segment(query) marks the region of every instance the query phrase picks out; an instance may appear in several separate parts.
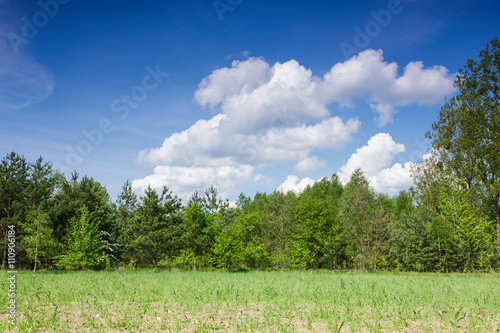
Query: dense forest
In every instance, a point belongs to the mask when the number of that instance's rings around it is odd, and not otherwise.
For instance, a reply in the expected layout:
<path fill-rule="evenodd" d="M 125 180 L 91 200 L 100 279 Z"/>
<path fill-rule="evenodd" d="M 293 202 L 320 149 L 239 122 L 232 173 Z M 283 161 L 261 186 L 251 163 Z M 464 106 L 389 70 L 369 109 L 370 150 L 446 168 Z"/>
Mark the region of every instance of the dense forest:
<path fill-rule="evenodd" d="M 374 191 L 362 170 L 356 170 L 346 184 L 342 184 L 337 176 L 325 177 L 299 194 L 292 192 L 257 193 L 253 198 L 240 194 L 235 208 L 219 196 L 216 188 L 210 187 L 203 193 L 194 193 L 185 204 L 166 187 L 159 191 L 149 188 L 139 197 L 133 190 L 130 182 L 126 181 L 116 201 L 112 201 L 105 187 L 89 176 L 80 177 L 76 171 L 68 179 L 41 158 L 32 162 L 15 152 L 5 155 L 0 164 L 0 226 L 3 269 L 8 265 L 8 237 L 15 230 L 16 265 L 21 268 L 78 269 L 102 269 L 122 267 L 151 267 L 189 269 L 223 268 L 228 269 L 320 269 L 400 270 L 450 272 L 491 271 L 500 268 L 500 92 L 499 88 L 500 41 L 495 39 L 480 53 L 478 61 L 470 60 L 459 73 L 455 82 L 458 93 L 441 107 L 438 118 L 426 136 L 433 142 L 430 157 L 415 164 L 412 173 L 415 186 L 392 197 Z"/>

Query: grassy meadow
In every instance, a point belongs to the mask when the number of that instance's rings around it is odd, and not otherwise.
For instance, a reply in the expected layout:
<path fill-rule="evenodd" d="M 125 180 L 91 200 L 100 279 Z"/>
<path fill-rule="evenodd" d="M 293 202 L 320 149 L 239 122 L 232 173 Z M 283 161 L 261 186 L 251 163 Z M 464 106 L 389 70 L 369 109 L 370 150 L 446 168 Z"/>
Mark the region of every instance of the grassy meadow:
<path fill-rule="evenodd" d="M 158 270 L 140 270 L 136 271 L 107 271 L 58 272 L 40 271 L 35 275 L 26 271 L 17 274 L 17 297 L 19 317 L 15 328 L 7 323 L 8 282 L 6 273 L 2 272 L 0 282 L 0 302 L 2 317 L 0 331 L 9 332 L 202 332 L 224 331 L 239 332 L 500 332 L 500 276 L 482 274 L 380 273 L 374 274 L 351 272 L 312 271 L 270 272 L 258 271 L 231 273 L 221 271 L 205 272 L 174 272 Z"/>

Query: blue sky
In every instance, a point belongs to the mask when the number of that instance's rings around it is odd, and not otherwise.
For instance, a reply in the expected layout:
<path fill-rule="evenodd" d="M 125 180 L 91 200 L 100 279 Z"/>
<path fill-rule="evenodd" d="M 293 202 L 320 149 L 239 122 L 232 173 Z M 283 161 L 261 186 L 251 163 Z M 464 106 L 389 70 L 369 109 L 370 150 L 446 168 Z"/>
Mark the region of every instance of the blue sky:
<path fill-rule="evenodd" d="M 445 99 L 454 95 L 453 77 L 469 58 L 474 58 L 500 30 L 499 14 L 500 4 L 496 1 L 448 1 L 440 0 L 331 2 L 222 0 L 218 1 L 156 1 L 0 0 L 0 152 L 2 156 L 13 150 L 33 160 L 40 156 L 68 175 L 74 170 L 100 181 L 115 199 L 125 181 L 130 178 L 138 192 L 149 184 L 157 188 L 166 185 L 185 200 L 195 190 L 202 190 L 214 184 L 225 197 L 235 200 L 241 191 L 251 196 L 257 191 L 296 190 L 321 178 L 337 172 L 345 181 L 356 167 L 363 167 L 377 191 L 393 194 L 411 185 L 409 165 L 423 157 L 430 143 L 424 138 Z"/>

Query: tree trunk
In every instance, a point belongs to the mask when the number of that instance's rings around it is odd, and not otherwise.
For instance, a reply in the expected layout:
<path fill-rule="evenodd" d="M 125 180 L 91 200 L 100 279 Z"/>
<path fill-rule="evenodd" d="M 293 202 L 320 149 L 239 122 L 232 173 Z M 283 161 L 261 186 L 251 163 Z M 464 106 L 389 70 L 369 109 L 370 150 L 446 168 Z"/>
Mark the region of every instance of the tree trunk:
<path fill-rule="evenodd" d="M 3 230 L 3 237 L 6 241 L 5 245 L 3 249 L 2 265 L 2 269 L 4 269 L 7 261 L 7 246 L 8 246 L 7 242 L 8 228 L 10 221 L 10 212 L 5 206 L 4 209 L 7 214 L 6 220 L 7 222 L 5 226 L 5 230 Z"/>
<path fill-rule="evenodd" d="M 496 222 L 497 242 L 497 249 L 500 250 L 500 213 L 499 194 L 495 194 L 497 195 L 493 196 L 493 201 L 495 212 Z"/>
<path fill-rule="evenodd" d="M 3 248 L 2 265 L 2 269 L 5 269 L 7 253 L 7 242 L 6 242 L 5 246 Z M 6 230 L 4 237 L 7 241 L 7 231 Z"/>
<path fill-rule="evenodd" d="M 35 274 L 37 265 L 37 258 L 38 250 L 38 246 L 36 243 L 35 256 L 35 260 L 33 273 Z"/>
<path fill-rule="evenodd" d="M 500 211 L 497 210 L 496 215 L 496 222 L 497 240 L 497 249 L 500 249 Z"/>

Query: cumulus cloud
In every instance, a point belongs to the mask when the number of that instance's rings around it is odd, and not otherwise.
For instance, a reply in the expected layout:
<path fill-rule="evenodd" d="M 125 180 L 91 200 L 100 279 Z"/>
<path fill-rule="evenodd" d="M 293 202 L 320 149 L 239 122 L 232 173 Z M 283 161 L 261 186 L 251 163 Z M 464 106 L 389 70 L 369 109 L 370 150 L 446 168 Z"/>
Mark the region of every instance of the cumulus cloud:
<path fill-rule="evenodd" d="M 232 166 L 208 167 L 192 167 L 170 166 L 158 166 L 154 168 L 154 174 L 141 179 L 137 179 L 132 182 L 133 188 L 143 191 L 149 186 L 153 188 L 159 189 L 166 185 L 174 193 L 179 195 L 183 201 L 187 201 L 192 193 L 197 190 L 202 190 L 209 187 L 211 184 L 215 184 L 221 196 L 226 197 L 230 195 L 238 185 L 251 179 L 254 168 L 249 165 L 241 165 L 236 167 Z"/>
<path fill-rule="evenodd" d="M 288 128 L 271 128 L 256 134 L 246 135 L 225 132 L 218 126 L 226 116 L 220 114 L 209 120 L 200 120 L 187 130 L 179 133 L 175 133 L 166 139 L 161 147 L 142 151 L 138 155 L 139 162 L 157 165 L 154 175 L 133 181 L 134 188 L 143 189 L 149 184 L 157 189 L 166 184 L 178 193 L 190 193 L 196 190 L 200 190 L 213 184 L 225 195 L 230 195 L 234 186 L 249 180 L 253 171 L 256 166 L 293 161 L 303 161 L 299 165 L 303 169 L 321 166 L 324 162 L 316 158 L 308 159 L 308 155 L 314 148 L 336 148 L 351 140 L 351 135 L 356 132 L 360 124 L 359 120 L 351 119 L 344 123 L 339 117 L 328 118 L 315 125 L 304 125 Z M 231 182 L 226 182 L 219 170 L 236 170 L 232 174 Z M 254 181 L 267 182 L 263 175 L 257 175 Z M 241 166 L 245 166 L 244 170 L 240 170 Z"/>
<path fill-rule="evenodd" d="M 231 68 L 223 68 L 215 71 L 201 82 L 198 90 L 195 94 L 195 100 L 202 106 L 209 106 L 213 108 L 219 104 L 222 113 L 229 117 L 221 125 L 225 130 L 243 134 L 252 133 L 264 128 L 282 125 L 286 127 L 293 126 L 313 120 L 327 118 L 329 112 L 324 102 L 318 99 L 317 92 L 317 78 L 313 78 L 311 70 L 306 69 L 293 59 L 282 64 L 278 62 L 272 67 L 261 58 L 251 58 L 243 62 L 233 61 Z"/>
<path fill-rule="evenodd" d="M 385 193 L 391 194 L 395 194 L 402 190 L 410 187 L 413 183 L 410 172 L 413 162 L 407 162 L 403 165 L 400 163 L 396 163 L 389 168 L 385 168 L 380 171 L 375 177 L 372 177 L 375 184 L 375 188 L 379 191 Z"/>
<path fill-rule="evenodd" d="M 311 186 L 314 185 L 315 181 L 308 177 L 306 177 L 300 180 L 297 176 L 293 175 L 289 175 L 285 181 L 277 188 L 277 191 L 281 192 L 285 194 L 291 191 L 295 192 L 295 193 L 299 194 L 304 191 L 307 187 L 307 186 Z"/>
<path fill-rule="evenodd" d="M 300 160 L 305 159 L 314 148 L 338 148 L 350 141 L 353 133 L 357 132 L 360 122 L 354 118 L 344 122 L 338 117 L 328 118 L 315 125 L 302 125 L 294 127 L 280 128 L 272 127 L 253 134 L 245 135 L 237 133 L 226 132 L 221 125 L 229 116 L 223 114 L 219 114 L 208 120 L 199 120 L 187 130 L 173 134 L 164 141 L 162 147 L 143 150 L 139 153 L 138 158 L 140 162 L 156 165 L 206 165 L 215 166 L 244 163 L 257 165 Z"/>
<path fill-rule="evenodd" d="M 453 84 L 455 75 L 451 75 L 444 66 L 434 66 L 430 68 L 425 68 L 422 62 L 418 61 L 407 64 L 402 75 L 398 77 L 398 65 L 394 63 L 388 63 L 384 61 L 382 51 L 369 50 L 364 51 L 344 62 L 334 65 L 330 71 L 323 76 L 323 83 L 320 87 L 322 98 L 330 102 L 335 102 L 345 106 L 352 107 L 352 97 L 365 98 L 370 105 L 379 115 L 379 125 L 384 125 L 392 120 L 392 116 L 395 112 L 395 107 L 412 104 L 423 105 L 432 105 L 443 102 L 444 98 L 455 91 Z"/>
<path fill-rule="evenodd" d="M 222 112 L 230 117 L 226 120 L 230 128 L 241 133 L 258 129 L 271 123 L 280 122 L 287 126 L 329 116 L 328 104 L 334 103 L 348 107 L 354 107 L 353 97 L 363 98 L 380 116 L 379 123 L 383 125 L 392 120 L 392 116 L 396 111 L 396 107 L 412 104 L 423 105 L 432 105 L 443 102 L 444 98 L 455 91 L 453 84 L 455 75 L 449 74 L 447 69 L 442 66 L 425 67 L 421 61 L 410 62 L 404 68 L 402 75 L 398 75 L 398 64 L 384 61 L 383 52 L 368 49 L 345 61 L 334 65 L 322 78 L 312 75 L 312 71 L 293 60 L 283 63 L 277 63 L 271 66 L 262 58 L 250 58 L 245 61 L 233 61 L 231 68 L 224 68 L 216 70 L 210 75 L 202 80 L 194 98 L 201 106 L 214 108 L 219 105 Z"/>
<path fill-rule="evenodd" d="M 362 98 L 379 115 L 378 122 L 382 125 L 392 120 L 397 107 L 412 104 L 430 104 L 442 102 L 445 96 L 453 92 L 453 78 L 444 67 L 425 68 L 420 61 L 407 64 L 402 74 L 398 75 L 398 64 L 384 62 L 382 51 L 366 50 L 346 61 L 335 65 L 322 77 L 314 76 L 312 72 L 294 60 L 271 65 L 262 58 L 251 57 L 243 61 L 234 60 L 230 67 L 215 70 L 201 81 L 193 98 L 201 107 L 211 109 L 215 114 L 212 118 L 200 120 L 184 131 L 171 134 L 160 147 L 145 149 L 138 154 L 138 162 L 158 166 L 154 175 L 135 181 L 136 186 L 153 179 L 158 185 L 180 183 L 183 174 L 208 167 L 213 175 L 222 167 L 237 169 L 243 165 L 249 167 L 248 172 L 238 173 L 234 181 L 238 184 L 252 178 L 253 169 L 277 163 L 296 162 L 295 172 L 304 172 L 323 167 L 327 163 L 310 154 L 316 149 L 336 149 L 345 145 L 359 129 L 360 123 L 357 118 L 343 119 L 330 113 L 330 104 L 334 103 L 341 107 L 354 107 L 353 98 Z M 405 148 L 395 143 L 392 152 L 379 152 L 386 157 L 374 164 L 362 163 L 366 168 L 380 171 L 389 166 L 391 158 Z M 365 154 L 363 148 L 345 167 L 343 171 L 346 175 Z M 210 182 L 223 182 L 220 177 L 204 177 L 200 174 L 199 185 L 210 186 Z M 391 143 L 385 137 L 376 137 L 369 147 Z M 158 168 L 167 166 L 171 169 L 166 175 Z M 192 189 L 196 186 L 183 185 L 184 190 Z M 379 154 L 371 157 L 380 158 Z"/>
<path fill-rule="evenodd" d="M 226 98 L 243 91 L 250 91 L 255 89 L 269 80 L 269 64 L 260 58 L 250 58 L 245 61 L 232 61 L 232 68 L 224 68 L 218 69 L 201 81 L 199 88 L 194 95 L 199 104 L 203 106 L 210 105 L 212 108 Z"/>
<path fill-rule="evenodd" d="M 352 154 L 346 164 L 340 168 L 339 176 L 342 181 L 346 182 L 355 169 L 360 168 L 368 174 L 371 175 L 381 170 L 389 165 L 397 154 L 405 151 L 404 145 L 396 143 L 388 133 L 379 133 L 370 138 L 366 146 L 356 149 L 356 153 Z"/>
<path fill-rule="evenodd" d="M 403 165 L 399 163 L 392 164 L 396 155 L 405 151 L 404 145 L 395 142 L 389 134 L 385 133 L 379 133 L 370 138 L 367 145 L 357 149 L 350 157 L 345 165 L 341 167 L 338 174 L 341 181 L 344 183 L 348 182 L 352 174 L 357 168 L 361 168 L 366 174 L 375 190 L 382 193 L 395 194 L 401 190 L 409 187 L 413 184 L 410 174 L 410 170 L 412 163 L 408 162 Z"/>

